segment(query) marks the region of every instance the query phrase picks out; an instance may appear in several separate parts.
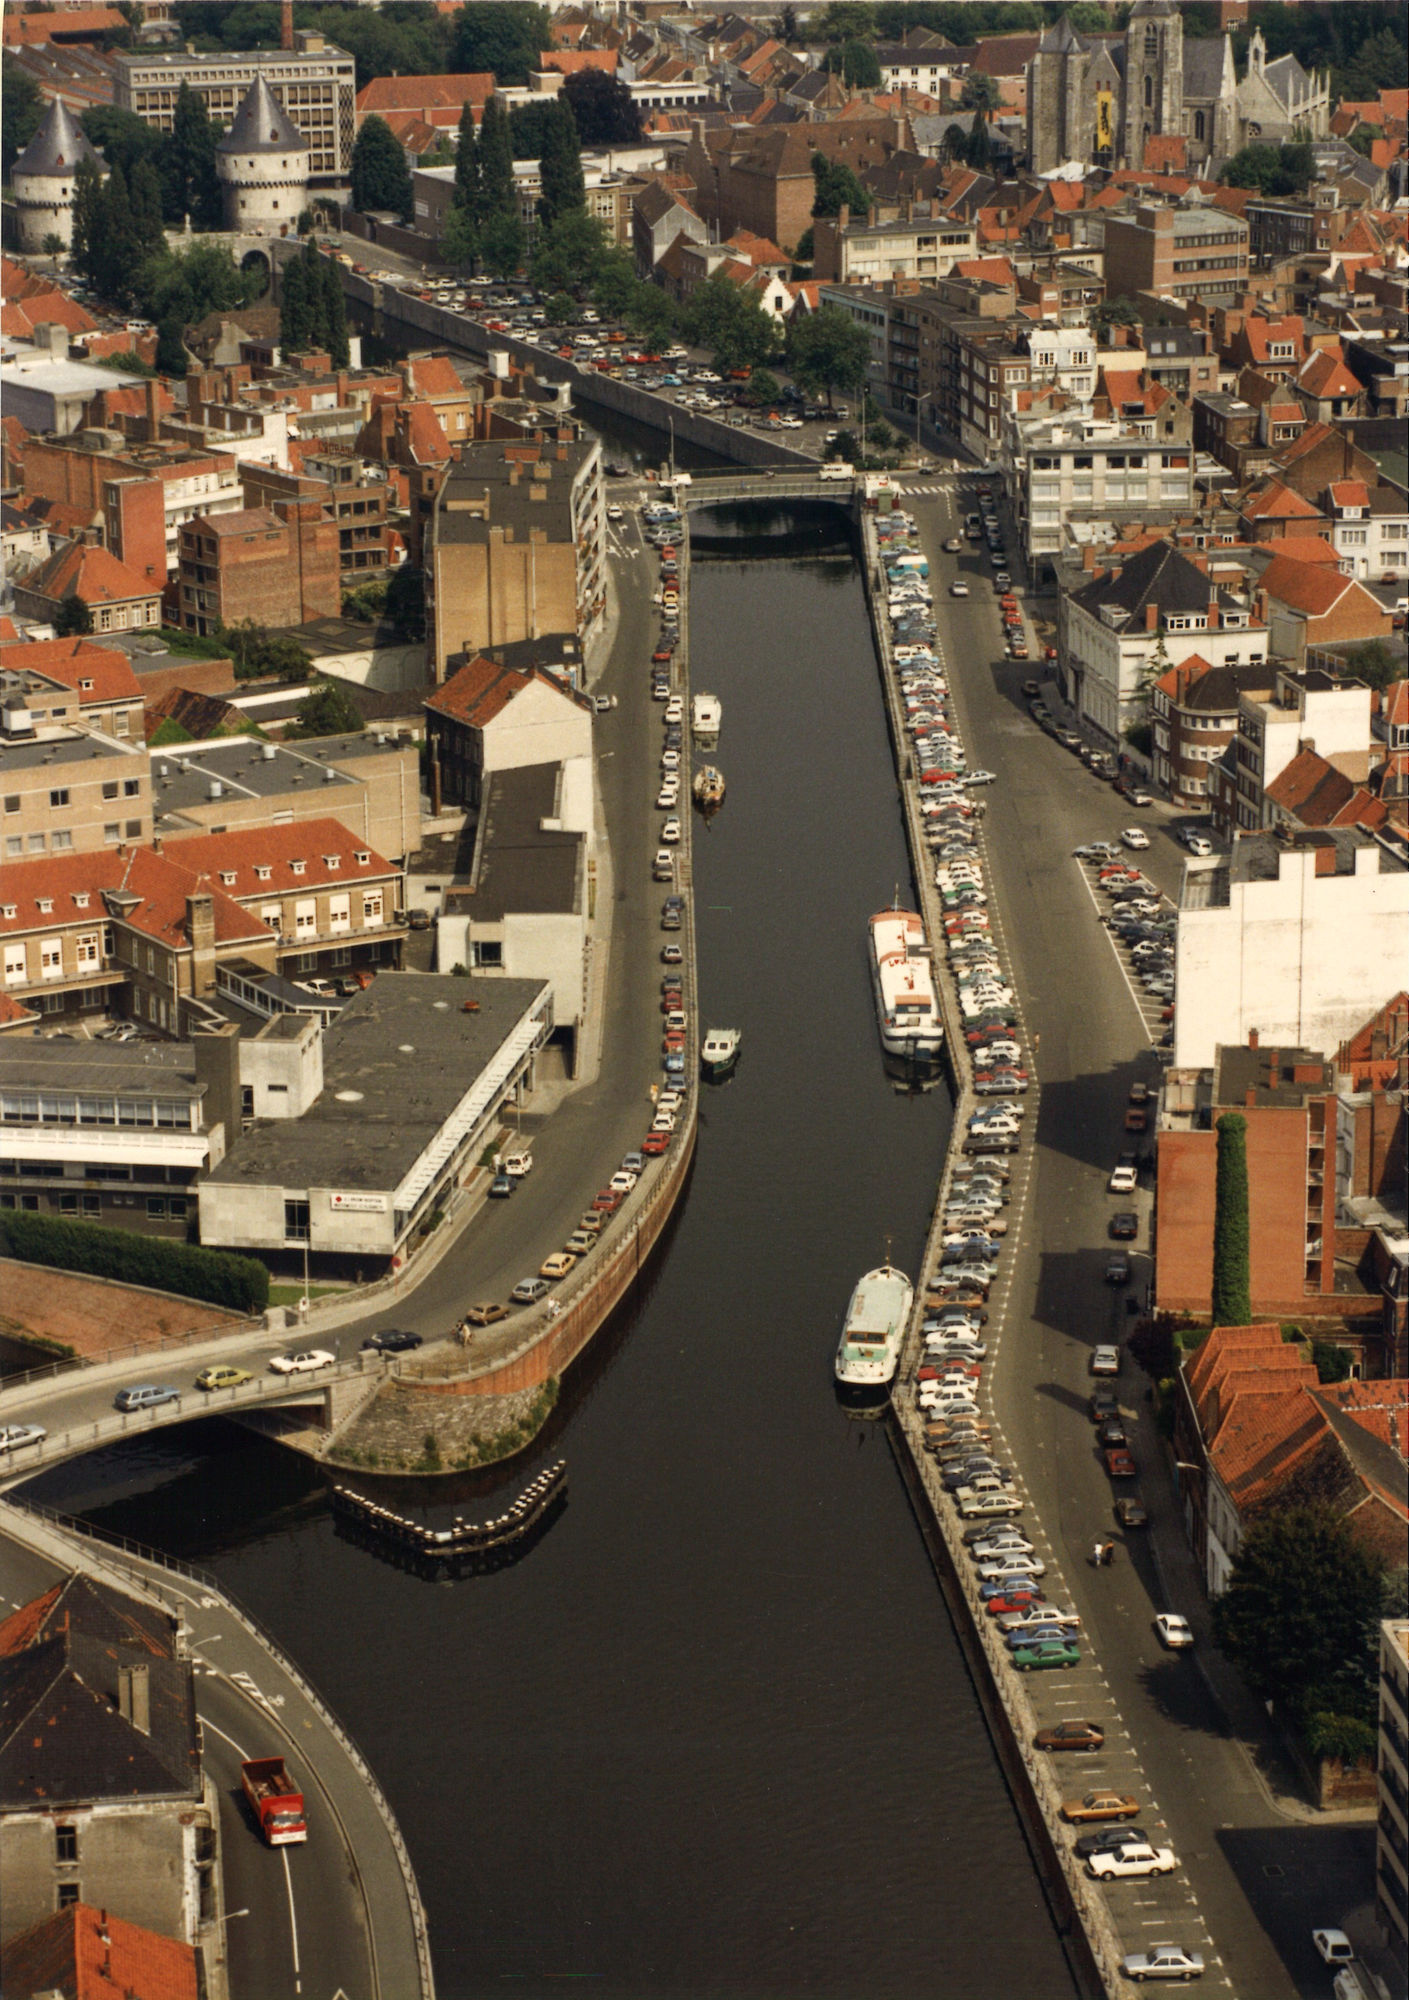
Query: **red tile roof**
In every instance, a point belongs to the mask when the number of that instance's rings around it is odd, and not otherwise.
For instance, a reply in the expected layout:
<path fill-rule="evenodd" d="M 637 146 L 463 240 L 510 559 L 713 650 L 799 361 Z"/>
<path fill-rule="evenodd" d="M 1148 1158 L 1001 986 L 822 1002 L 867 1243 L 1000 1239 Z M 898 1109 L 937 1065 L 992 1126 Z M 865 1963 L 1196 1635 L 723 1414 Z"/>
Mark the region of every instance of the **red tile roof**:
<path fill-rule="evenodd" d="M 1353 480 L 1332 482 L 1327 490 L 1333 505 L 1339 508 L 1367 508 L 1369 504 L 1369 490 L 1366 482 Z"/>
<path fill-rule="evenodd" d="M 1320 518 L 1320 509 L 1277 479 L 1271 479 L 1245 502 L 1241 510 L 1244 517 L 1251 520 L 1285 518 Z"/>
<path fill-rule="evenodd" d="M 25 587 L 42 596 L 56 600 L 75 595 L 90 605 L 107 605 L 149 599 L 159 594 L 146 579 L 119 561 L 105 548 L 76 543 L 56 552 L 27 579 Z"/>
<path fill-rule="evenodd" d="M 1312 354 L 1303 366 L 1296 379 L 1298 387 L 1317 399 L 1357 397 L 1362 393 L 1362 385 L 1349 369 L 1338 351 L 1324 348 Z"/>
<path fill-rule="evenodd" d="M 1333 547 L 1321 537 L 1309 535 L 1287 535 L 1277 538 L 1274 546 L 1278 555 L 1284 555 L 1305 563 L 1322 564 L 1338 568 L 1341 559 Z"/>
<path fill-rule="evenodd" d="M 1016 287 L 1016 276 L 1010 260 L 1003 256 L 991 256 L 960 260 L 955 267 L 956 274 L 972 281 L 987 282 L 1009 288 Z"/>
<path fill-rule="evenodd" d="M 96 2000 L 122 1995 L 142 2000 L 196 2000 L 204 1985 L 198 1979 L 195 1948 L 83 1903 L 58 1909 L 6 1941 L 0 1956 L 0 1975 L 6 1992 L 16 1994 L 56 1993 L 68 2000 Z"/>
<path fill-rule="evenodd" d="M 37 1021 L 39 1017 L 35 1011 L 21 1003 L 10 994 L 0 991 L 0 1028 L 6 1028 Z"/>
<path fill-rule="evenodd" d="M 1278 554 L 1262 574 L 1260 585 L 1269 597 L 1309 617 L 1322 617 L 1334 608 L 1346 592 L 1359 587 L 1338 570 L 1319 564 L 1309 564 Z"/>
<path fill-rule="evenodd" d="M 392 864 L 331 816 L 279 826 L 240 829 L 221 834 L 200 834 L 168 840 L 164 856 L 214 883 L 230 898 L 251 901 L 279 892 L 348 886 L 397 873 Z"/>
<path fill-rule="evenodd" d="M 6 7 L 3 26 L 3 41 L 6 48 L 31 47 L 48 43 L 56 37 L 66 39 L 78 36 L 95 36 L 127 28 L 130 24 L 116 7 L 92 6 L 69 8 L 37 14 L 20 13 L 15 7 Z"/>
<path fill-rule="evenodd" d="M 431 398 L 451 396 L 463 399 L 467 397 L 467 391 L 450 357 L 444 353 L 414 357 L 407 364 L 407 381 L 419 397 Z"/>
<path fill-rule="evenodd" d="M 544 70 L 553 70 L 569 76 L 588 70 L 596 70 L 615 75 L 619 66 L 619 50 L 590 49 L 569 51 L 558 49 L 545 52 L 540 59 L 540 67 Z"/>
<path fill-rule="evenodd" d="M 5 669 L 33 671 L 96 702 L 142 698 L 141 685 L 126 655 L 116 647 L 102 645 L 86 638 L 71 637 L 47 641 L 6 644 L 0 663 Z"/>
<path fill-rule="evenodd" d="M 424 465 L 442 464 L 452 456 L 449 442 L 439 418 L 431 404 L 424 402 L 413 402 L 402 406 L 405 413 L 405 430 L 408 447 L 415 462 Z"/>
<path fill-rule="evenodd" d="M 459 670 L 423 703 L 426 708 L 476 728 L 483 728 L 505 709 L 513 698 L 530 684 L 530 678 L 479 655 Z"/>
<path fill-rule="evenodd" d="M 97 331 L 98 322 L 76 301 L 56 289 L 16 302 L 7 302 L 0 309 L 0 331 L 13 338 L 29 340 L 38 326 L 45 324 L 62 325 L 73 335 Z"/>
<path fill-rule="evenodd" d="M 427 75 L 384 76 L 371 79 L 357 95 L 357 109 L 359 120 L 373 113 L 383 116 L 389 111 L 409 111 L 423 114 L 427 108 L 452 108 L 458 111 L 467 103 L 481 110 L 495 90 L 495 77 L 492 72 Z"/>

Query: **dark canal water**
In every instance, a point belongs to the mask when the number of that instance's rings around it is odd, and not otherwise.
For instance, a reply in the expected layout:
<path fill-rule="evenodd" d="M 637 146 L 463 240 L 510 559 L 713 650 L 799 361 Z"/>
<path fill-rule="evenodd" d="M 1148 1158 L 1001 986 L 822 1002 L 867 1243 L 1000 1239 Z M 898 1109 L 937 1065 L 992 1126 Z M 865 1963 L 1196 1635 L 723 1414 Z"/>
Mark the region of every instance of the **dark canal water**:
<path fill-rule="evenodd" d="M 682 1211 L 645 1283 L 565 1397 L 551 1453 L 565 1452 L 572 1482 L 569 1506 L 523 1563 L 487 1577 L 433 1586 L 336 1539 L 320 1486 L 299 1463 L 214 1423 L 129 1459 L 47 1480 L 43 1496 L 209 1565 L 302 1664 L 367 1751 L 400 1817 L 425 1895 L 443 2000 L 560 1992 L 567 1981 L 622 2000 L 774 2000 L 774 1996 L 1055 2000 L 1074 1991 L 881 1424 L 847 1417 L 832 1391 L 831 1356 L 851 1284 L 886 1251 L 914 1271 L 950 1116 L 946 1095 L 898 1096 L 883 1075 L 864 955 L 864 920 L 909 879 L 860 575 L 819 509 L 791 520 L 782 558 L 755 541 L 695 559 L 691 621 L 694 685 L 721 696 L 727 805 L 696 844 L 699 948 L 706 1019 L 743 1028 L 744 1058 L 734 1081 L 705 1095 L 697 1163 Z"/>

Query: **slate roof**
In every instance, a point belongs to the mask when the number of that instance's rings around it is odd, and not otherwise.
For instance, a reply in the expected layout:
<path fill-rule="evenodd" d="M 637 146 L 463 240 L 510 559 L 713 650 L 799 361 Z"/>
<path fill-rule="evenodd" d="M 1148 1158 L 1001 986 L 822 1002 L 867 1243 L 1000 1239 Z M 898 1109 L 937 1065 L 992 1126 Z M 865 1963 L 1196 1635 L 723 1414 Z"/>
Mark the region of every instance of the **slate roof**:
<path fill-rule="evenodd" d="M 579 832 L 544 827 L 543 822 L 552 817 L 557 800 L 558 765 L 539 764 L 498 771 L 487 777 L 481 808 L 479 869 L 473 893 L 456 895 L 455 906 L 476 921 L 497 921 L 510 914 L 562 914 L 578 911 L 582 897 L 584 836 Z"/>
<path fill-rule="evenodd" d="M 1220 96 L 1224 80 L 1225 40 L 1221 35 L 1186 38 L 1183 43 L 1183 93 L 1186 98 L 1214 99 Z"/>
<path fill-rule="evenodd" d="M 172 1621 L 105 1586 L 74 1574 L 0 1625 L 0 1806 L 11 1809 L 174 1796 L 200 1798 L 201 1780 L 192 1669 L 175 1657 Z M 119 1712 L 119 1668 L 143 1665 L 147 1670 L 150 1727 L 144 1733 Z"/>
<path fill-rule="evenodd" d="M 247 92 L 230 127 L 216 143 L 217 152 L 231 154 L 272 153 L 310 150 L 309 145 L 274 95 L 262 73 L 254 81 Z"/>
<path fill-rule="evenodd" d="M 82 159 L 91 159 L 104 166 L 96 149 L 87 138 L 73 113 L 62 100 L 56 98 L 30 141 L 13 166 L 11 175 L 69 179 Z"/>
<path fill-rule="evenodd" d="M 1093 616 L 1100 618 L 1102 606 L 1115 606 L 1125 613 L 1127 622 L 1141 622 L 1146 603 L 1156 603 L 1165 615 L 1207 611 L 1210 595 L 1210 579 L 1193 561 L 1166 541 L 1154 543 L 1127 561 L 1115 576 L 1097 579 L 1073 594 L 1076 601 Z"/>

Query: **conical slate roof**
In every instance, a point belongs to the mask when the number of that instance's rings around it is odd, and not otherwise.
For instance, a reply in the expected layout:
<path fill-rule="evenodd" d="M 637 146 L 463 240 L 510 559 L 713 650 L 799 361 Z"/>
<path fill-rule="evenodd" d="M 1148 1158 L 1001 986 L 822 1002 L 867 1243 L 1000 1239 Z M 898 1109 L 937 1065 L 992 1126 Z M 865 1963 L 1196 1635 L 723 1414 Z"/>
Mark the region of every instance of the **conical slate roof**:
<path fill-rule="evenodd" d="M 47 177 L 71 177 L 82 159 L 91 158 L 102 164 L 100 157 L 69 109 L 62 101 L 55 100 L 26 148 L 16 161 L 12 170 L 12 174 Z"/>
<path fill-rule="evenodd" d="M 279 103 L 265 79 L 259 75 L 250 87 L 230 127 L 217 143 L 217 152 L 251 154 L 310 150 L 307 142 Z"/>

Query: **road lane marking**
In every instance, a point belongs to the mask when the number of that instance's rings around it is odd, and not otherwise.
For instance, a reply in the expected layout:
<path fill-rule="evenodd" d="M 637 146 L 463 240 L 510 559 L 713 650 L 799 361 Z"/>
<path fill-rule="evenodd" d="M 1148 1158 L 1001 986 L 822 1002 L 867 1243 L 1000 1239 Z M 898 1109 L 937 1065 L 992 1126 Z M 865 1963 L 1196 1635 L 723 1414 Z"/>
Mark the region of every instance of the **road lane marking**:
<path fill-rule="evenodd" d="M 233 1750 L 242 1763 L 249 1761 L 249 1752 L 217 1725 L 202 1716 L 202 1728 L 209 1730 L 226 1742 Z"/>
<path fill-rule="evenodd" d="M 284 1845 L 280 1850 L 284 1870 L 291 1934 L 295 1992 L 301 1992 L 301 1974 L 296 1913 L 292 1880 L 288 1855 L 288 1846 Z"/>

